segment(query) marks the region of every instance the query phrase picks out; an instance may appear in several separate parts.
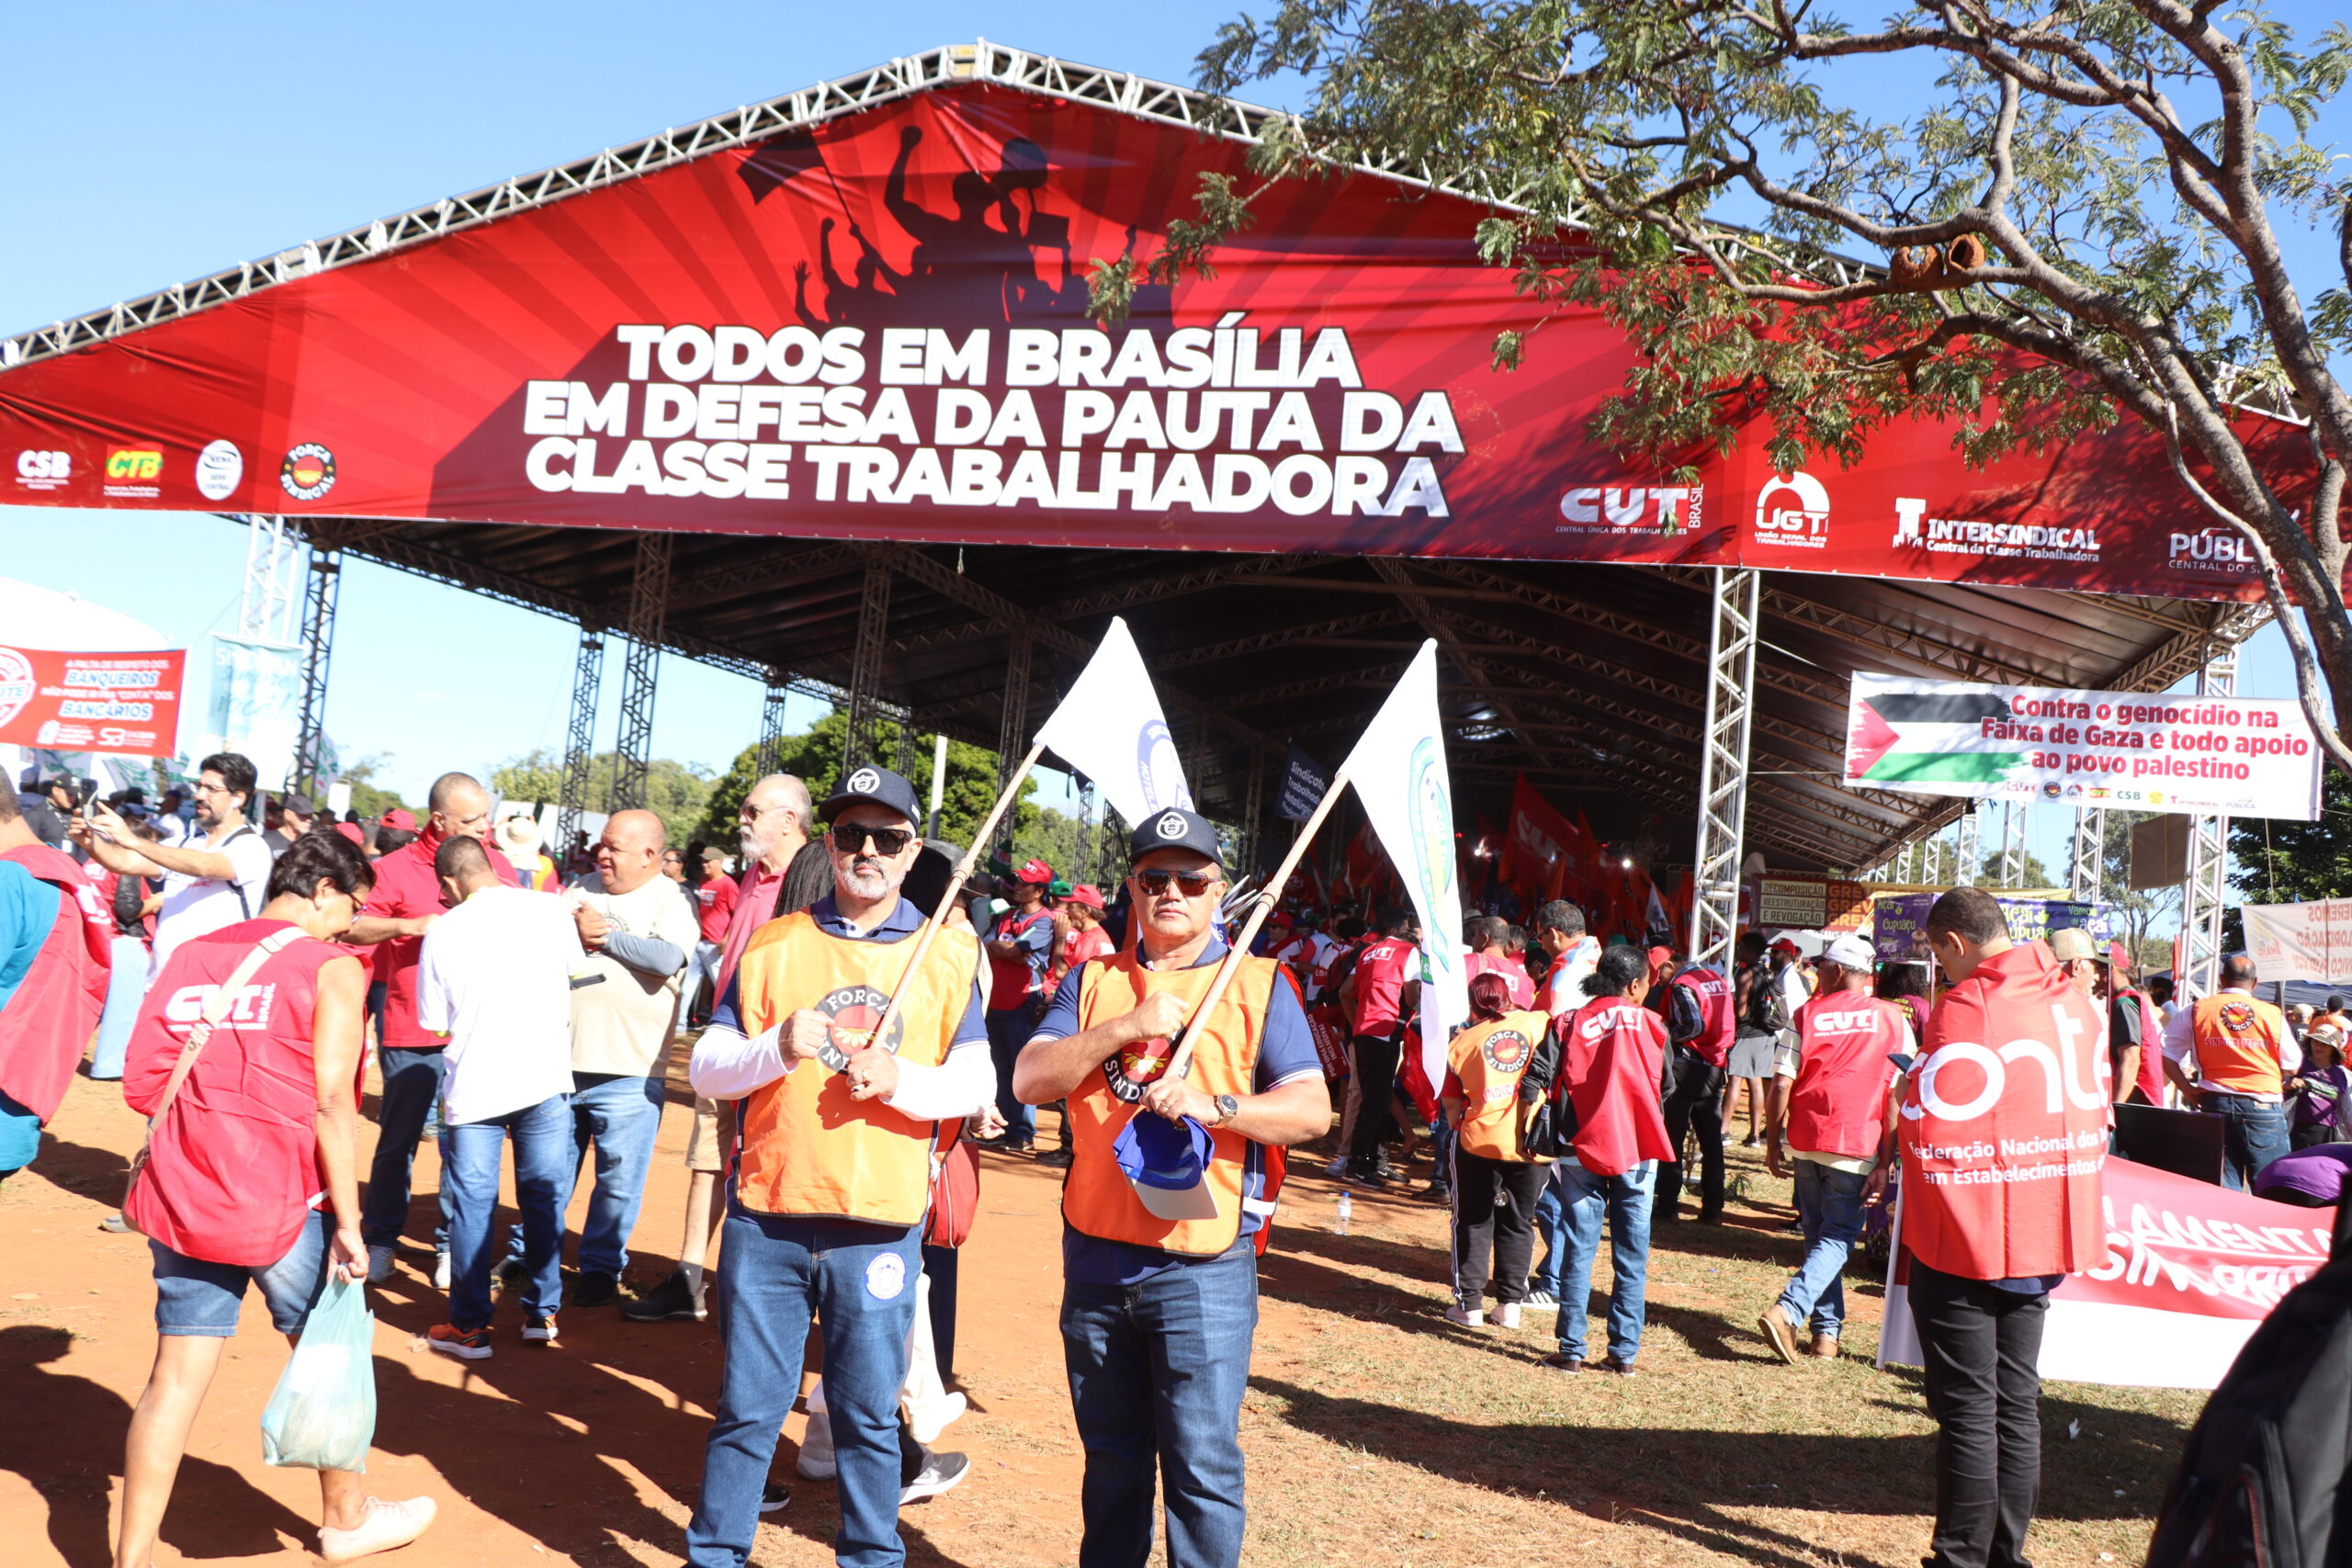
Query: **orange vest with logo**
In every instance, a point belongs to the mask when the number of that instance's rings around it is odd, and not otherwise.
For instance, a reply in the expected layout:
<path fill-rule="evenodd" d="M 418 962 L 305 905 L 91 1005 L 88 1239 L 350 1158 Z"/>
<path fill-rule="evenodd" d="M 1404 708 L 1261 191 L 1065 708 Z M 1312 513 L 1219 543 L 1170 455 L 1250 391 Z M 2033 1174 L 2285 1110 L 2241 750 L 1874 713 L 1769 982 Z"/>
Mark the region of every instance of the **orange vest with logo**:
<path fill-rule="evenodd" d="M 2281 1096 L 2283 1080 L 2279 1043 L 2286 1034 L 2284 1019 L 2277 1009 L 2241 991 L 2226 990 L 2196 1002 L 2191 1023 L 2199 1078 L 2232 1093 Z"/>
<path fill-rule="evenodd" d="M 821 1055 L 755 1091 L 741 1103 L 742 1147 L 736 1194 L 746 1209 L 763 1213 L 910 1226 L 924 1216 L 931 1182 L 930 1161 L 937 1123 L 909 1118 L 878 1100 L 854 1100 L 842 1070 L 846 1053 L 869 1040 L 911 954 L 915 935 L 889 942 L 831 937 L 805 910 L 773 919 L 756 932 L 735 969 L 742 1032 L 756 1036 L 803 1008 L 829 1017 L 829 1039 Z M 919 973 L 908 977 L 890 1049 L 904 1063 L 933 1067 L 944 1062 L 968 1004 L 980 955 L 969 931 L 952 928 L 941 931 Z"/>
<path fill-rule="evenodd" d="M 1450 1068 L 1462 1086 L 1464 1102 L 1458 1141 L 1463 1151 L 1491 1160 L 1526 1163 L 1530 1157 L 1521 1151 L 1519 1089 L 1521 1079 L 1550 1025 L 1548 1015 L 1536 1011 L 1513 1011 L 1498 1020 L 1469 1026 L 1456 1034 L 1449 1048 Z"/>
<path fill-rule="evenodd" d="M 1141 1094 L 1164 1073 L 1171 1044 L 1163 1038 L 1131 1044 L 1093 1070 L 1066 1101 L 1074 1157 L 1062 1192 L 1065 1220 L 1082 1235 L 1198 1257 L 1218 1256 L 1233 1246 L 1240 1232 L 1247 1140 L 1228 1128 L 1212 1129 L 1213 1152 L 1204 1179 L 1216 1202 L 1214 1218 L 1171 1222 L 1153 1216 L 1136 1197 L 1113 1152 L 1116 1140 L 1137 1111 Z M 1271 959 L 1244 957 L 1212 1018 L 1195 1021 L 1190 1084 L 1204 1095 L 1253 1093 L 1257 1058 L 1280 967 Z M 1215 963 L 1170 971 L 1147 969 L 1133 950 L 1091 963 L 1080 973 L 1079 1032 L 1134 1010 L 1148 995 L 1168 991 L 1196 1009 L 1218 968 Z"/>

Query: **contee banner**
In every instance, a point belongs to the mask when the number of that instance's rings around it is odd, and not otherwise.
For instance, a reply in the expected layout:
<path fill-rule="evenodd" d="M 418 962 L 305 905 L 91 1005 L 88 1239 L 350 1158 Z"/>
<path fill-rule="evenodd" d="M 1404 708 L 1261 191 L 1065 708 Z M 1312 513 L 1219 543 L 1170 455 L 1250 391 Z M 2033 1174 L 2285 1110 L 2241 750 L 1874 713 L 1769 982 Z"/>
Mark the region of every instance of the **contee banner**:
<path fill-rule="evenodd" d="M 1635 468 L 1584 433 L 1634 362 L 1622 335 L 1588 307 L 1537 307 L 1473 248 L 1480 207 L 1367 175 L 1285 182 L 1216 258 L 1216 276 L 1142 288 L 1118 325 L 1089 319 L 1086 274 L 1098 257 L 1152 258 L 1209 172 L 1253 185 L 1243 144 L 1107 108 L 989 84 L 933 88 L 322 270 L 82 350 L 0 370 L 0 502 L 1030 545 L 1403 554 L 1722 565 L 2215 599 L 2255 597 L 2256 570 L 2241 540 L 2197 521 L 2154 442 L 2129 426 L 1972 470 L 1954 453 L 1955 427 L 1917 422 L 1882 432 L 1857 466 L 1775 474 L 1754 428 L 1729 453 L 1694 452 L 1695 479 Z M 2310 463 L 2298 429 L 2248 414 L 2246 431 L 2295 503 Z M 1492 367 L 1496 332 L 1541 325 L 1518 372 Z"/>
<path fill-rule="evenodd" d="M 2298 702 L 1993 685 L 1856 673 L 1851 682 L 1844 782 L 1848 786 L 2184 814 L 2228 814 L 2309 821 L 2319 818 L 2322 757 Z"/>
<path fill-rule="evenodd" d="M 0 646 L 0 743 L 62 751 L 87 751 L 130 756 L 174 757 L 177 753 L 176 735 L 185 662 L 185 651 L 73 652 Z"/>
<path fill-rule="evenodd" d="M 2286 1293 L 2328 1262 L 2335 1211 L 2290 1205 L 2109 1156 L 2100 1174 L 2106 1247 L 2093 1268 L 2066 1277 L 2051 1294 L 2038 1367 L 2043 1378 L 2112 1385 L 2211 1389 L 2216 1387 L 2248 1337 Z M 1920 1346 L 1908 1303 L 1909 1250 L 1898 1247 L 1890 1273 L 1883 1325 L 1880 1364 L 1921 1365 Z"/>

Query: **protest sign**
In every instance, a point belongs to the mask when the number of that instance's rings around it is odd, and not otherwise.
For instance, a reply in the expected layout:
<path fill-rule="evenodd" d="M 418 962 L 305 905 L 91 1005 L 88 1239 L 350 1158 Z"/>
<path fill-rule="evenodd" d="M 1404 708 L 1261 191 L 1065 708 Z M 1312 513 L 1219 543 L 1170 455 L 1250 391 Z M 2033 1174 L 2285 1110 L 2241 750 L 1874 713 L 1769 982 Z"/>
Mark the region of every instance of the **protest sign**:
<path fill-rule="evenodd" d="M 1851 678 L 1845 778 L 1847 786 L 2173 813 L 2247 815 L 2308 821 L 2319 815 L 2321 754 L 2298 702 L 2173 695 L 1926 681 L 1859 673 Z"/>
<path fill-rule="evenodd" d="M 2275 905 L 2245 905 L 2242 909 L 2247 950 L 2265 981 L 2305 981 L 2331 984 L 2352 977 L 2352 897 Z"/>
<path fill-rule="evenodd" d="M 2013 941 L 2046 940 L 2052 931 L 2072 928 L 2086 929 L 2101 949 L 2115 937 L 2112 908 L 2106 904 L 2075 901 L 2002 897 L 1995 894 Z M 1871 935 L 1876 956 L 1881 962 L 1929 962 L 1925 932 L 1927 916 L 1939 894 L 1924 893 L 1882 897 L 1875 900 L 1871 917 Z"/>
<path fill-rule="evenodd" d="M 184 650 L 85 652 L 0 646 L 0 743 L 71 751 L 90 751 L 138 756 L 169 756 L 175 753 L 185 658 Z"/>
<path fill-rule="evenodd" d="M 1310 817 L 1329 786 L 1329 773 L 1295 742 L 1289 746 L 1284 773 L 1276 796 L 1275 816 L 1281 819 L 1304 822 Z"/>

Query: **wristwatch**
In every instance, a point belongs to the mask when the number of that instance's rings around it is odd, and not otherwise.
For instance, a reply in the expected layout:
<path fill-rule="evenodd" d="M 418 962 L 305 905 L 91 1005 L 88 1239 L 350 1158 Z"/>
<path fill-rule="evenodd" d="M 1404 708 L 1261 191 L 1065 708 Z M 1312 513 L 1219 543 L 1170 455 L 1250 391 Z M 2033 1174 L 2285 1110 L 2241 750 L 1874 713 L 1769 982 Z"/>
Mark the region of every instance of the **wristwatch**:
<path fill-rule="evenodd" d="M 1239 1105 L 1237 1098 L 1229 1093 L 1215 1095 L 1214 1100 L 1217 1112 L 1216 1120 L 1211 1124 L 1215 1127 L 1222 1127 L 1227 1124 L 1238 1114 Z"/>

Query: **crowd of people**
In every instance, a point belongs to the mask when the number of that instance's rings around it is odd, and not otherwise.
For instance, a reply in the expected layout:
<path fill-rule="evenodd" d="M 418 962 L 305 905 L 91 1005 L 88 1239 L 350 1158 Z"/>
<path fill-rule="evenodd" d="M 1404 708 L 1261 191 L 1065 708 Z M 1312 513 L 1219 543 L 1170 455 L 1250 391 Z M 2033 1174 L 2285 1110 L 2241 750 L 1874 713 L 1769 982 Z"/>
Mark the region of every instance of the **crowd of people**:
<path fill-rule="evenodd" d="M 925 839 L 913 786 L 885 768 L 857 767 L 822 799 L 789 774 L 756 781 L 730 846 L 673 848 L 651 812 L 619 810 L 562 866 L 469 775 L 437 778 L 423 816 L 332 823 L 290 792 L 256 813 L 253 764 L 230 752 L 204 758 L 187 801 L 94 800 L 70 780 L 0 798 L 0 1179 L 26 1166 L 82 1058 L 153 1122 L 117 1227 L 143 1234 L 153 1251 L 159 1355 L 129 1430 L 118 1563 L 146 1562 L 175 1470 L 249 1284 L 289 1338 L 330 1280 L 390 1280 L 413 1232 L 447 1309 L 425 1343 L 457 1360 L 558 1347 L 560 1314 L 610 1308 L 639 1323 L 719 1319 L 725 1365 L 685 1551 L 696 1568 L 740 1568 L 762 1515 L 790 1505 L 773 1465 L 812 1327 L 825 1358 L 797 1470 L 836 1485 L 842 1563 L 899 1562 L 899 1509 L 962 1483 L 971 1461 L 932 1446 L 964 1407 L 953 1382 L 958 1249 L 973 1221 L 980 1149 L 1063 1170 L 1061 1341 L 1084 1467 L 1081 1562 L 1136 1568 L 1152 1553 L 1157 1489 L 1175 1564 L 1238 1562 L 1246 1524 L 1239 1427 L 1262 1254 L 1292 1147 L 1329 1137 L 1332 1179 L 1399 1197 L 1421 1153 L 1452 1221 L 1450 1325 L 1469 1333 L 1554 1314 L 1550 1372 L 1637 1376 L 1650 1249 L 1659 1226 L 1725 1223 L 1727 1142 L 1744 1096 L 1747 1144 L 1792 1188 L 1802 1257 L 1757 1332 L 1791 1366 L 1839 1355 L 1848 1260 L 1887 1212 L 1893 1173 L 1910 1180 L 1905 1235 L 1939 1441 L 1934 1563 L 2019 1564 L 2039 1467 L 2033 1352 L 2048 1295 L 2095 1226 L 1984 1223 L 1964 1189 L 1936 1182 L 1948 1103 L 1922 1094 L 1917 1064 L 1987 1021 L 2062 1052 L 2095 1048 L 2104 1100 L 2199 1105 L 2222 1119 L 2231 1180 L 2258 1189 L 2281 1159 L 2346 1136 L 2346 1016 L 2290 1018 L 2255 997 L 2251 964 L 2232 958 L 2215 996 L 2180 1004 L 2079 931 L 2014 944 L 1990 895 L 1956 888 L 1928 917 L 1928 965 L 1881 962 L 1864 937 L 1741 941 L 1729 965 L 1593 935 L 1574 902 L 1471 918 L 1461 934 L 1471 1019 L 1435 1053 L 1419 1037 L 1429 941 L 1407 908 L 1361 911 L 1273 899 L 1250 952 L 1234 952 L 1250 914 L 1213 824 L 1176 808 L 1137 826 L 1113 896 L 1029 858 L 957 886 L 958 846 Z M 625 1283 L 676 1052 L 694 1092 L 676 1268 L 639 1292 Z M 340 1562 L 413 1540 L 433 1520 L 431 1499 L 374 1499 L 353 1473 L 321 1472 L 322 1554 Z M 2088 1179 L 2015 1187 L 2013 1205 L 2097 1206 L 2096 1160 Z M 427 1218 L 411 1200 L 414 1156 L 429 1136 L 442 1172 Z M 1586 1308 L 1604 1229 L 1611 1276 L 1600 1344 Z M 357 1124 L 370 1059 L 378 1080 L 374 1154 L 363 1171 Z M 512 1168 L 517 1224 L 496 1224 L 502 1171 Z M 1057 1147 L 1040 1146 L 1043 1107 L 1059 1108 Z"/>

